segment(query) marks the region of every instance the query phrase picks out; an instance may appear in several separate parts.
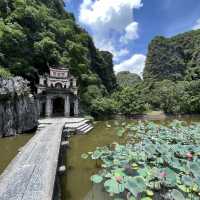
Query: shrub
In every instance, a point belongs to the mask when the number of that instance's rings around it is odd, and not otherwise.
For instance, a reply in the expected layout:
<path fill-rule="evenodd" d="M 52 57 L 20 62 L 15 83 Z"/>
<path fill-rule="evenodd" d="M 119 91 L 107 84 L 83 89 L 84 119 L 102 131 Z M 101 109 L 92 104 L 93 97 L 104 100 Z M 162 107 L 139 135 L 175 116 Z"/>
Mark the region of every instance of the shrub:
<path fill-rule="evenodd" d="M 10 78 L 12 76 L 10 72 L 8 72 L 10 71 L 0 66 L 0 77 L 6 78 Z"/>

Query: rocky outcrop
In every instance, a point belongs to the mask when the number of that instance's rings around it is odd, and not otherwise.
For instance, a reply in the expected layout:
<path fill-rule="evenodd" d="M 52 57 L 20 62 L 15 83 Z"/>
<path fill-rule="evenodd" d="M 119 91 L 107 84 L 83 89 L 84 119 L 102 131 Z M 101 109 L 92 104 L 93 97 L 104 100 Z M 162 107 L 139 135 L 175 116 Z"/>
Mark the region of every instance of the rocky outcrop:
<path fill-rule="evenodd" d="M 38 115 L 37 102 L 31 94 L 30 96 L 30 90 L 28 86 L 29 82 L 20 77 L 13 77 L 15 78 L 6 79 L 0 78 L 0 137 L 3 136 L 10 136 L 25 132 L 30 131 L 37 127 L 38 121 Z"/>
<path fill-rule="evenodd" d="M 200 44 L 200 29 L 198 30 L 192 31 L 177 35 L 177 36 L 169 38 L 161 37 L 155 37 L 151 42 L 149 46 L 146 62 L 143 75 L 144 79 L 148 81 L 153 80 L 157 81 L 168 80 L 177 81 L 188 80 L 186 81 L 199 80 L 200 78 L 200 50 L 199 52 Z"/>

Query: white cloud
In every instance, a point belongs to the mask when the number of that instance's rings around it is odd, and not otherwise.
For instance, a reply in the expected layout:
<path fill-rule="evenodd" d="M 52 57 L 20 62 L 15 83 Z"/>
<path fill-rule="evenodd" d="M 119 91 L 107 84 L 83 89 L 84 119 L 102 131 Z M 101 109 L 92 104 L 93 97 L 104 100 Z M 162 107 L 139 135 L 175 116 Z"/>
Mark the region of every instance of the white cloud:
<path fill-rule="evenodd" d="M 120 41 L 126 44 L 127 44 L 129 40 L 134 40 L 138 38 L 139 37 L 138 32 L 138 24 L 137 22 L 133 22 L 129 24 L 125 29 L 125 35 L 123 35 L 120 39 Z"/>
<path fill-rule="evenodd" d="M 118 51 L 117 50 L 117 55 L 119 58 L 125 56 L 129 54 L 129 50 L 127 48 L 123 48 L 125 49 L 122 49 Z"/>
<path fill-rule="evenodd" d="M 138 8 L 142 7 L 141 0 L 115 0 L 115 2 L 114 2 L 110 0 L 94 0 L 96 1 L 88 0 L 83 0 L 83 2 L 80 7 L 80 14 L 79 18 L 80 22 L 81 22 L 87 25 L 92 26 L 93 25 L 95 29 L 100 30 L 103 28 L 106 32 L 105 27 L 111 29 L 121 32 L 127 27 L 127 25 L 131 23 L 133 19 L 133 10 L 134 8 Z"/>
<path fill-rule="evenodd" d="M 200 18 L 198 19 L 197 20 L 195 25 L 194 25 L 192 29 L 195 30 L 200 29 Z"/>
<path fill-rule="evenodd" d="M 80 7 L 79 22 L 89 27 L 92 32 L 95 44 L 99 48 L 103 50 L 107 50 L 111 49 L 111 52 L 114 53 L 114 57 L 127 52 L 121 50 L 121 51 L 117 52 L 117 49 L 119 49 L 119 46 L 123 46 L 128 40 L 133 40 L 138 38 L 138 23 L 134 21 L 133 15 L 134 9 L 139 9 L 142 5 L 142 0 L 87 0 L 83 0 L 83 1 Z M 114 58 L 117 60 L 120 58 Z"/>
<path fill-rule="evenodd" d="M 116 49 L 113 44 L 111 40 L 100 40 L 102 41 L 98 42 L 98 48 L 102 49 L 100 50 L 108 51 L 112 53 L 114 58 L 114 61 L 118 62 L 120 59 L 129 54 L 129 50 L 127 48 L 123 48 L 119 50 Z"/>
<path fill-rule="evenodd" d="M 119 64 L 115 65 L 114 68 L 115 72 L 117 73 L 121 71 L 131 71 L 129 72 L 135 73 L 141 76 L 142 76 L 142 74 L 145 64 L 146 56 L 142 54 L 134 54 L 133 56 L 128 59 L 123 61 Z"/>

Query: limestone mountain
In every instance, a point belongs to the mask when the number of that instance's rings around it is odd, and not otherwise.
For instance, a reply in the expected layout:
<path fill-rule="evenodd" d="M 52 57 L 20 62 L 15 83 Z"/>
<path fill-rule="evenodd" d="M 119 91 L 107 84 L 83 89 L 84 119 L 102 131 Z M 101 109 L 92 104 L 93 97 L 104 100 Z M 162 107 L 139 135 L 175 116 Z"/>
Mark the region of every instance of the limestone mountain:
<path fill-rule="evenodd" d="M 148 79 L 150 78 L 158 81 L 166 79 L 171 80 L 188 80 L 188 81 L 200 79 L 200 30 L 195 30 L 197 31 L 192 31 L 177 35 L 177 36 L 169 38 L 161 37 L 157 37 L 150 42 L 147 58 L 146 65 L 144 71 L 144 79 Z"/>
<path fill-rule="evenodd" d="M 90 88 L 96 88 L 101 95 L 115 89 L 116 85 L 116 79 L 113 70 L 112 55 L 108 52 L 104 52 L 100 51 L 95 47 L 92 39 L 86 31 L 78 25 L 76 23 L 73 15 L 65 11 L 64 6 L 64 1 L 60 0 L 2 0 L 0 3 L 0 66 L 7 69 L 14 75 L 20 75 L 31 81 L 32 89 L 35 89 L 35 85 L 38 81 L 39 74 L 43 74 L 48 71 L 48 66 L 66 66 L 70 68 L 70 72 L 79 79 L 80 89 L 81 94 L 83 97 L 90 92 Z"/>

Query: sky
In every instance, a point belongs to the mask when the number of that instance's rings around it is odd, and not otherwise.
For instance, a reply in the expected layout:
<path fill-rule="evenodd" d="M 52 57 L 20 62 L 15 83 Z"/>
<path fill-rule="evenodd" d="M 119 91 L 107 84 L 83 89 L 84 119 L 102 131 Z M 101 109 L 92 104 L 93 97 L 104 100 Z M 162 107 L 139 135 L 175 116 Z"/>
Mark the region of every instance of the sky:
<path fill-rule="evenodd" d="M 124 71 L 128 71 L 142 75 L 148 50 L 148 46 L 151 40 L 156 36 L 161 36 L 170 37 L 186 31 L 195 30 L 200 28 L 200 0 L 65 0 L 66 10 L 73 13 L 78 24 L 87 30 L 93 38 L 96 47 L 100 49 L 109 51 L 113 54 L 114 68 L 115 72 Z"/>

